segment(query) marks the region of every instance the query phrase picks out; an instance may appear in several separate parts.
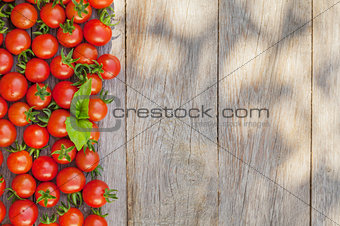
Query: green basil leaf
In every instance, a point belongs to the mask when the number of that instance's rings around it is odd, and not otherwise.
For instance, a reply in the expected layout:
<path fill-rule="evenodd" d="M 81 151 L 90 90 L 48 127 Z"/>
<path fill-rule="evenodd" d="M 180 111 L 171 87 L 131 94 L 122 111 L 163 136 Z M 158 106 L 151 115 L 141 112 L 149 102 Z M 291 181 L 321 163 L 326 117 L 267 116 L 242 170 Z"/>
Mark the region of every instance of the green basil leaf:
<path fill-rule="evenodd" d="M 90 138 L 91 133 L 92 129 L 92 124 L 89 120 L 83 119 L 78 119 L 72 116 L 67 118 L 65 123 L 66 125 L 66 129 L 68 133 L 70 139 L 75 145 L 78 151 L 82 149 L 85 144 L 87 144 L 87 143 Z"/>
<path fill-rule="evenodd" d="M 78 119 L 87 119 L 89 118 L 88 113 L 89 107 L 89 103 L 91 91 L 92 77 L 91 79 L 85 82 L 74 95 L 72 101 L 70 110 L 73 115 Z"/>

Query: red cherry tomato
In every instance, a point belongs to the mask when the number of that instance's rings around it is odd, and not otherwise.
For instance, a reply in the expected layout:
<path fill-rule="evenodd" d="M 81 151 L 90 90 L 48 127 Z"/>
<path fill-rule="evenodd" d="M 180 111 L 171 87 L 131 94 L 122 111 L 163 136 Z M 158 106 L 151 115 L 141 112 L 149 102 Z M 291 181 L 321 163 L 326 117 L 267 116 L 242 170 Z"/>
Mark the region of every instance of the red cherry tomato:
<path fill-rule="evenodd" d="M 61 56 L 57 56 L 52 60 L 51 65 L 51 72 L 53 76 L 59 79 L 64 80 L 70 78 L 74 73 L 74 69 L 68 65 L 64 64 L 63 64 Z M 74 67 L 74 64 L 70 64 L 73 65 Z"/>
<path fill-rule="evenodd" d="M 31 169 L 32 165 L 32 158 L 28 152 L 24 150 L 20 150 L 22 151 L 15 152 L 10 154 L 7 159 L 7 166 L 10 171 L 15 174 L 22 174 L 26 173 Z"/>
<path fill-rule="evenodd" d="M 36 149 L 40 149 L 44 147 L 48 144 L 49 138 L 49 134 L 46 128 L 42 127 L 41 127 L 38 125 L 34 124 L 27 127 L 26 128 L 24 131 L 23 138 L 25 142 L 28 146 Z"/>
<path fill-rule="evenodd" d="M 0 147 L 7 147 L 14 143 L 14 140 L 15 142 L 17 136 L 17 132 L 15 126 L 9 121 L 5 119 L 0 119 Z"/>
<path fill-rule="evenodd" d="M 4 74 L 8 73 L 12 69 L 13 63 L 14 62 L 13 57 L 7 50 L 0 48 L 0 74 Z"/>
<path fill-rule="evenodd" d="M 2 201 L 0 199 L 0 223 L 3 221 L 6 215 L 6 208 Z"/>
<path fill-rule="evenodd" d="M 7 113 L 8 109 L 8 105 L 6 101 L 1 97 L 0 98 L 0 119 L 4 117 Z"/>
<path fill-rule="evenodd" d="M 16 126 L 20 126 L 19 127 L 28 125 L 30 121 L 26 115 L 30 108 L 26 103 L 22 102 L 17 102 L 10 106 L 10 107 L 8 111 L 8 117 L 11 122 Z M 29 121 L 27 121 L 28 119 Z"/>
<path fill-rule="evenodd" d="M 0 177 L 0 198 L 2 196 L 6 188 L 6 183 L 5 179 L 1 174 Z"/>
<path fill-rule="evenodd" d="M 24 30 L 19 29 L 15 29 L 7 33 L 5 40 L 5 45 L 8 51 L 13 54 L 16 55 L 20 54 L 23 51 L 29 48 L 31 44 L 31 39 L 28 33 Z"/>
<path fill-rule="evenodd" d="M 57 185 L 62 192 L 68 194 L 77 192 L 81 191 L 84 187 L 86 183 L 86 179 L 83 173 L 78 169 L 74 167 L 69 167 L 63 169 L 58 173 L 56 181 L 57 181 Z"/>
<path fill-rule="evenodd" d="M 120 72 L 121 68 L 121 66 L 120 62 L 118 58 L 110 54 L 105 54 L 98 58 L 98 63 L 103 65 L 103 67 L 104 73 L 101 74 L 102 78 L 106 80 L 112 79 L 116 77 Z"/>
<path fill-rule="evenodd" d="M 91 207 L 95 208 L 99 208 L 103 206 L 109 201 L 111 202 L 113 199 L 112 197 L 108 197 L 116 191 L 114 190 L 110 190 L 107 184 L 104 182 L 100 180 L 93 180 L 88 183 L 85 186 L 82 193 L 83 195 L 84 202 Z"/>
<path fill-rule="evenodd" d="M 90 137 L 90 140 L 97 141 L 99 140 L 100 136 L 100 132 L 99 132 L 97 124 L 91 121 L 92 125 L 92 129 Z"/>
<path fill-rule="evenodd" d="M 36 159 L 33 163 L 32 169 L 32 173 L 35 178 L 40 181 L 49 181 L 55 178 L 58 172 L 58 165 L 51 157 L 47 156 L 40 156 L 40 157 Z"/>
<path fill-rule="evenodd" d="M 95 122 L 100 121 L 106 117 L 108 110 L 108 108 L 105 102 L 102 100 L 98 98 L 91 98 L 89 101 L 89 112 L 88 112 L 90 120 Z"/>
<path fill-rule="evenodd" d="M 52 92 L 53 99 L 54 99 L 57 104 L 61 107 L 66 109 L 70 109 L 71 104 L 74 94 L 78 91 L 77 87 L 76 87 L 72 85 L 74 83 L 67 81 L 61 81 L 63 82 L 59 82 L 54 88 Z"/>
<path fill-rule="evenodd" d="M 66 17 L 64 9 L 58 4 L 56 4 L 53 8 L 53 3 L 49 3 L 45 5 L 44 5 L 41 10 L 40 12 L 40 16 L 43 22 L 48 26 L 52 28 L 57 28 L 62 24 L 65 22 Z"/>
<path fill-rule="evenodd" d="M 100 160 L 99 154 L 97 152 L 93 151 L 92 151 L 87 148 L 85 151 L 80 151 L 77 153 L 76 160 L 75 159 L 77 167 L 84 172 L 90 172 L 96 169 L 99 164 Z"/>
<path fill-rule="evenodd" d="M 34 178 L 31 175 L 27 174 L 20 174 L 15 177 L 12 182 L 12 188 L 20 198 L 25 199 L 26 199 L 32 196 L 34 193 L 36 189 L 36 182 Z"/>
<path fill-rule="evenodd" d="M 21 29 L 28 29 L 32 27 L 33 27 L 37 20 L 38 16 L 37 11 L 31 4 L 26 3 L 23 3 L 16 5 L 13 9 L 10 16 L 11 20 L 14 25 L 15 26 Z"/>
<path fill-rule="evenodd" d="M 29 200 L 18 200 L 13 203 L 9 209 L 9 218 L 12 224 L 16 225 L 25 226 L 31 226 L 34 224 L 38 217 L 38 209 L 35 203 Z"/>
<path fill-rule="evenodd" d="M 56 38 L 53 35 L 49 34 L 44 34 L 36 37 L 33 41 L 32 45 L 32 49 L 35 55 L 40 58 L 43 59 L 49 59 L 51 58 L 57 53 L 58 49 L 58 42 Z"/>
<path fill-rule="evenodd" d="M 66 126 L 65 122 L 68 116 L 69 118 L 70 114 L 68 111 L 62 109 L 58 109 L 58 110 L 53 111 L 51 115 L 48 123 L 47 128 L 49 132 L 52 136 L 60 138 L 63 137 L 67 136 L 68 134 L 66 130 Z"/>
<path fill-rule="evenodd" d="M 59 220 L 60 226 L 83 226 L 84 221 L 84 217 L 81 211 L 75 208 L 70 208 L 65 214 L 59 217 Z"/>
<path fill-rule="evenodd" d="M 91 44 L 97 46 L 102 46 L 106 44 L 110 41 L 112 36 L 112 32 L 111 28 L 100 21 L 101 20 L 96 19 L 92 19 L 86 23 L 83 30 L 85 39 Z"/>
<path fill-rule="evenodd" d="M 60 164 L 67 164 L 71 162 L 75 159 L 77 152 L 77 151 L 74 144 L 71 140 L 65 138 L 57 141 L 53 144 L 51 151 L 52 156 L 55 161 Z"/>
<path fill-rule="evenodd" d="M 95 95 L 99 93 L 102 89 L 102 79 L 96 74 L 89 74 L 88 73 L 87 78 L 90 79 L 92 78 L 91 89 L 91 95 Z"/>
<path fill-rule="evenodd" d="M 62 28 L 59 28 L 57 34 L 57 39 L 58 39 L 60 44 L 68 48 L 72 48 L 78 46 L 76 45 L 80 44 L 83 39 L 83 33 L 82 29 L 78 24 L 74 24 L 74 29 L 72 32 L 68 33 L 66 30 L 65 34 Z"/>
<path fill-rule="evenodd" d="M 27 92 L 26 96 L 26 100 L 29 106 L 32 107 L 37 110 L 41 110 L 47 107 L 50 103 L 52 99 L 51 89 L 47 86 L 43 84 L 39 83 L 40 84 L 35 84 L 30 87 Z M 38 87 L 40 88 L 38 91 Z"/>
<path fill-rule="evenodd" d="M 26 93 L 28 86 L 27 80 L 26 80 L 24 76 L 16 72 L 10 72 L 2 77 L 0 81 L 0 93 L 3 98 L 8 101 L 17 101 L 24 97 Z"/>
<path fill-rule="evenodd" d="M 84 226 L 107 226 L 108 224 L 104 217 L 99 216 L 94 214 L 93 214 L 91 215 L 90 215 L 85 219 Z"/>
<path fill-rule="evenodd" d="M 67 4 L 66 9 L 66 14 L 67 18 L 71 20 L 73 18 L 74 18 L 74 22 L 80 24 L 85 22 L 91 17 L 92 13 L 92 8 L 89 3 L 88 6 L 85 8 L 86 12 L 82 12 L 80 16 L 79 15 L 76 9 L 76 7 L 73 1 L 71 1 Z M 85 5 L 88 3 L 86 0 L 76 0 L 76 2 L 80 5 Z M 83 3 L 81 4 L 81 1 L 83 1 Z"/>
<path fill-rule="evenodd" d="M 90 4 L 93 8 L 100 9 L 106 8 L 106 7 L 110 6 L 113 2 L 113 0 L 89 0 Z"/>
<path fill-rule="evenodd" d="M 60 199 L 60 192 L 58 188 L 54 183 L 50 182 L 44 182 L 38 185 L 35 193 L 35 197 L 37 201 L 39 200 L 38 204 L 44 207 L 49 208 L 55 206 L 56 206 Z M 54 197 L 55 198 L 50 198 L 49 195 Z"/>
<path fill-rule="evenodd" d="M 37 58 L 33 58 L 27 62 L 25 71 L 25 75 L 28 80 L 34 83 L 39 83 L 44 81 L 48 79 L 50 72 L 50 68 L 47 62 L 41 59 Z"/>
<path fill-rule="evenodd" d="M 98 52 L 96 48 L 92 45 L 87 43 L 83 43 L 79 45 L 74 49 L 73 58 L 74 59 L 80 59 L 76 62 L 78 63 L 83 64 L 93 64 L 93 60 L 97 60 L 98 56 Z"/>

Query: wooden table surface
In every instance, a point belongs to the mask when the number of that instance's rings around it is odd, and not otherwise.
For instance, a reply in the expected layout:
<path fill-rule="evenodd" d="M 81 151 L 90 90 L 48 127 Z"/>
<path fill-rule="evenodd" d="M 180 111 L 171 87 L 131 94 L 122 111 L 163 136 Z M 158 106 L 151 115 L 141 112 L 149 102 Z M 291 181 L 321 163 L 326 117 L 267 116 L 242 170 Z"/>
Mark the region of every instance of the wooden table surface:
<path fill-rule="evenodd" d="M 103 53 L 112 53 L 121 59 L 122 71 L 116 79 L 105 83 L 105 88 L 120 101 L 121 108 L 173 108 L 210 108 L 212 117 L 186 118 L 165 117 L 159 118 L 142 118 L 133 113 L 121 120 L 121 128 L 113 132 L 103 132 L 98 146 L 104 171 L 102 178 L 107 181 L 110 187 L 118 189 L 119 200 L 104 208 L 110 225 L 299 225 L 340 225 L 340 219 L 340 55 L 340 0 L 255 0 L 115 0 L 116 19 L 122 21 L 115 28 L 112 44 L 98 49 Z M 100 126 L 114 125 L 117 121 L 112 112 L 118 106 L 110 104 L 109 114 Z M 269 117 L 253 115 L 248 114 L 255 109 L 268 109 Z M 11 177 L 3 163 L 1 170 L 9 182 Z M 50 79 L 50 85 L 55 84 L 56 80 Z"/>

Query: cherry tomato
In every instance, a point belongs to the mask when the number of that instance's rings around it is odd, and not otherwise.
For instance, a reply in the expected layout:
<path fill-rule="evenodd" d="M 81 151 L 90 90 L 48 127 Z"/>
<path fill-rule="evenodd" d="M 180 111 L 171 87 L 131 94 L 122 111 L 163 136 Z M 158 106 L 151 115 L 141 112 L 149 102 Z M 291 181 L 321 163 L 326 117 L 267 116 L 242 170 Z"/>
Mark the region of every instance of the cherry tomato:
<path fill-rule="evenodd" d="M 27 127 L 26 128 L 24 131 L 23 138 L 25 142 L 28 146 L 36 149 L 40 149 L 46 146 L 47 146 L 49 139 L 49 134 L 46 128 L 42 127 L 41 127 L 38 125 L 34 124 Z"/>
<path fill-rule="evenodd" d="M 46 182 L 39 184 L 39 185 L 36 190 L 35 194 L 36 200 L 42 199 L 37 203 L 40 205 L 44 207 L 49 208 L 55 206 L 56 206 L 59 201 L 60 197 L 60 192 L 58 188 L 54 183 L 50 182 Z M 54 197 L 55 198 L 50 198 L 49 195 Z"/>
<path fill-rule="evenodd" d="M 108 224 L 104 217 L 99 216 L 94 214 L 93 214 L 91 215 L 90 215 L 85 219 L 84 226 L 107 226 Z"/>
<path fill-rule="evenodd" d="M 40 58 L 45 59 L 49 59 L 51 58 L 57 53 L 58 49 L 58 42 L 56 38 L 53 35 L 49 34 L 44 34 L 36 37 L 33 41 L 32 45 L 32 49 L 35 55 Z"/>
<path fill-rule="evenodd" d="M 19 127 L 28 125 L 30 121 L 27 117 L 27 115 L 26 115 L 30 108 L 26 103 L 22 102 L 17 102 L 10 106 L 10 107 L 8 111 L 8 117 L 11 122 L 16 126 L 20 126 Z M 28 119 L 29 121 L 26 120 Z"/>
<path fill-rule="evenodd" d="M 102 78 L 106 80 L 112 79 L 116 77 L 120 72 L 121 68 L 121 66 L 120 62 L 118 58 L 110 54 L 105 54 L 98 58 L 98 63 L 103 65 L 103 67 L 104 73 L 101 74 Z"/>
<path fill-rule="evenodd" d="M 111 28 L 100 21 L 101 20 L 96 19 L 92 19 L 86 23 L 83 30 L 85 39 L 91 44 L 97 46 L 102 46 L 106 44 L 110 41 L 112 36 L 112 32 Z"/>
<path fill-rule="evenodd" d="M 28 86 L 27 80 L 26 80 L 24 76 L 16 72 L 10 72 L 2 77 L 0 81 L 0 93 L 3 98 L 8 101 L 17 101 L 24 97 L 26 93 Z"/>
<path fill-rule="evenodd" d="M 40 83 L 39 84 L 35 84 L 30 87 L 27 92 L 26 96 L 26 100 L 29 106 L 32 107 L 37 110 L 41 110 L 47 107 L 50 103 L 52 99 L 51 90 L 48 86 Z M 39 91 L 38 89 L 39 86 Z"/>
<path fill-rule="evenodd" d="M 20 198 L 25 199 L 26 199 L 32 196 L 34 193 L 36 189 L 36 182 L 34 178 L 29 174 L 20 174 L 15 177 L 12 182 L 12 188 Z"/>
<path fill-rule="evenodd" d="M 9 218 L 12 224 L 16 225 L 25 226 L 31 226 L 34 224 L 38 217 L 38 209 L 35 203 L 29 200 L 18 200 L 13 203 L 9 209 Z"/>
<path fill-rule="evenodd" d="M 24 30 L 19 29 L 15 29 L 7 33 L 5 40 L 5 45 L 8 51 L 13 54 L 16 55 L 20 54 L 23 51 L 29 48 L 31 44 L 31 39 L 29 34 Z"/>
<path fill-rule="evenodd" d="M 60 226 L 83 226 L 84 221 L 84 217 L 81 211 L 75 208 L 70 208 L 65 214 L 59 217 L 59 222 Z"/>
<path fill-rule="evenodd" d="M 21 29 L 28 29 L 32 27 L 33 27 L 37 20 L 38 16 L 37 11 L 31 4 L 26 3 L 23 3 L 16 5 L 13 9 L 10 16 L 11 20 L 14 25 L 15 26 Z"/>
<path fill-rule="evenodd" d="M 90 4 L 93 8 L 100 9 L 106 8 L 106 7 L 110 6 L 113 2 L 113 0 L 89 0 Z"/>
<path fill-rule="evenodd" d="M 49 181 L 55 178 L 58 172 L 58 165 L 51 157 L 47 156 L 40 156 L 33 162 L 32 169 L 32 173 L 35 178 L 40 181 Z"/>
<path fill-rule="evenodd" d="M 76 59 L 80 58 L 79 59 L 77 62 L 77 63 L 84 64 L 93 64 L 93 60 L 97 60 L 98 56 L 98 52 L 96 48 L 92 45 L 87 43 L 83 43 L 79 45 L 74 49 L 73 58 Z"/>
<path fill-rule="evenodd" d="M 88 183 L 85 186 L 82 193 L 83 195 L 84 202 L 91 207 L 96 208 L 97 208 L 104 206 L 109 200 L 110 202 L 114 199 L 115 195 L 111 192 L 115 192 L 117 190 L 110 190 L 107 184 L 104 182 L 100 180 L 93 180 Z"/>
<path fill-rule="evenodd" d="M 90 79 L 92 78 L 91 89 L 91 95 L 95 95 L 99 93 L 102 89 L 102 79 L 96 74 L 89 74 L 88 73 L 87 78 Z"/>
<path fill-rule="evenodd" d="M 67 110 L 59 109 L 54 111 L 53 111 L 51 115 L 48 123 L 47 128 L 49 132 L 52 136 L 60 138 L 63 137 L 67 136 L 68 134 L 66 130 L 66 126 L 65 122 L 68 116 L 69 118 L 70 114 Z"/>
<path fill-rule="evenodd" d="M 0 198 L 2 196 L 6 188 L 6 183 L 5 179 L 1 174 L 0 177 Z"/>
<path fill-rule="evenodd" d="M 99 154 L 97 152 L 93 151 L 92 151 L 87 148 L 85 151 L 80 151 L 77 153 L 76 160 L 75 159 L 77 167 L 84 172 L 90 172 L 96 169 L 99 164 L 100 160 Z"/>
<path fill-rule="evenodd" d="M 4 117 L 7 113 L 8 109 L 8 105 L 6 101 L 1 97 L 0 98 L 0 119 Z"/>
<path fill-rule="evenodd" d="M 74 144 L 71 140 L 65 138 L 57 141 L 53 144 L 51 151 L 52 156 L 55 161 L 60 164 L 67 164 L 71 162 L 75 159 L 77 152 L 77 151 Z"/>
<path fill-rule="evenodd" d="M 70 109 L 71 104 L 74 94 L 78 91 L 77 87 L 76 87 L 72 85 L 74 83 L 67 81 L 63 81 L 61 82 L 60 82 L 56 85 L 55 86 L 52 92 L 53 99 L 54 99 L 57 104 L 61 107 L 66 109 Z"/>
<path fill-rule="evenodd" d="M 89 101 L 89 112 L 88 112 L 90 120 L 95 121 L 95 122 L 100 121 L 106 117 L 108 110 L 108 108 L 105 102 L 102 100 L 98 98 L 91 98 Z"/>
<path fill-rule="evenodd" d="M 78 169 L 74 167 L 69 167 L 63 169 L 58 173 L 56 181 L 57 181 L 57 185 L 62 192 L 68 194 L 77 192 L 81 191 L 84 187 L 86 183 L 86 179 L 83 173 Z"/>
<path fill-rule="evenodd" d="M 14 143 L 14 140 L 15 142 L 17 136 L 17 132 L 15 126 L 9 121 L 5 119 L 0 119 L 0 147 L 7 147 Z"/>
<path fill-rule="evenodd" d="M 14 62 L 13 57 L 7 50 L 0 48 L 0 74 L 4 74 L 8 73 L 12 69 L 13 63 Z"/>
<path fill-rule="evenodd" d="M 65 32 L 65 34 L 62 28 L 59 28 L 57 34 L 57 39 L 58 39 L 60 44 L 68 48 L 72 48 L 78 46 L 76 45 L 80 44 L 83 39 L 83 33 L 82 29 L 78 24 L 74 24 L 74 29 L 71 33 Z"/>
<path fill-rule="evenodd" d="M 43 22 L 48 26 L 52 28 L 57 28 L 62 24 L 65 22 L 66 17 L 64 9 L 58 4 L 56 4 L 53 8 L 53 3 L 49 3 L 45 5 L 44 5 L 41 10 L 40 12 L 40 16 Z"/>
<path fill-rule="evenodd" d="M 10 154 L 7 159 L 7 166 L 10 171 L 15 174 L 22 174 L 26 173 L 31 169 L 32 165 L 32 158 L 30 154 L 26 151 L 24 150 L 20 150 L 22 151 L 15 152 Z"/>
<path fill-rule="evenodd" d="M 48 79 L 50 72 L 50 68 L 47 62 L 41 59 L 37 58 L 33 58 L 27 62 L 25 71 L 25 75 L 28 80 L 34 83 L 39 83 L 44 81 Z"/>
<path fill-rule="evenodd" d="M 56 56 L 51 62 L 51 72 L 53 76 L 59 79 L 64 80 L 70 78 L 74 73 L 74 69 L 68 65 L 64 64 L 63 64 L 61 56 Z M 74 67 L 74 64 L 70 64 L 73 65 Z"/>
<path fill-rule="evenodd" d="M 66 9 L 66 14 L 67 18 L 71 20 L 73 18 L 74 18 L 74 22 L 79 24 L 82 23 L 86 22 L 91 16 L 92 14 L 92 8 L 89 3 L 88 6 L 84 10 L 88 12 L 82 12 L 80 16 L 79 16 L 75 5 L 72 0 L 67 4 Z M 76 0 L 76 2 L 80 5 L 86 5 L 88 2 L 85 0 Z"/>
<path fill-rule="evenodd" d="M 6 215 L 6 208 L 2 201 L 0 199 L 0 223 L 3 221 Z"/>
<path fill-rule="evenodd" d="M 92 129 L 90 137 L 90 140 L 97 141 L 99 140 L 100 136 L 100 132 L 99 132 L 97 124 L 91 121 L 92 125 Z"/>
<path fill-rule="evenodd" d="M 3 154 L 1 150 L 0 151 L 0 167 L 2 165 L 4 157 L 3 158 Z"/>

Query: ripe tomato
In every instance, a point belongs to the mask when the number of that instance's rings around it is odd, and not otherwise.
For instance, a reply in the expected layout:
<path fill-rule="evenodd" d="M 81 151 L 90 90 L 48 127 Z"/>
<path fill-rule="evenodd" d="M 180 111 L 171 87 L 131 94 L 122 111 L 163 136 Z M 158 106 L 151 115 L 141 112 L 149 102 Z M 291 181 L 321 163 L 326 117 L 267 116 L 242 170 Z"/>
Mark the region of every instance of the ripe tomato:
<path fill-rule="evenodd" d="M 6 101 L 1 97 L 0 98 L 0 119 L 4 117 L 7 113 L 8 109 L 8 105 Z"/>
<path fill-rule="evenodd" d="M 29 34 L 24 30 L 19 29 L 15 29 L 11 31 L 6 35 L 5 42 L 6 49 L 11 53 L 15 55 L 17 55 L 21 53 L 23 51 L 29 48 L 31 44 L 31 39 Z"/>
<path fill-rule="evenodd" d="M 91 130 L 90 140 L 98 141 L 100 137 L 100 131 L 99 133 L 97 124 L 91 121 L 92 125 L 92 132 Z"/>
<path fill-rule="evenodd" d="M 78 169 L 74 167 L 69 167 L 61 170 L 58 174 L 56 179 L 57 185 L 62 192 L 68 194 L 77 192 L 81 191 L 84 187 L 86 183 L 86 179 L 83 173 Z"/>
<path fill-rule="evenodd" d="M 9 209 L 9 216 L 11 223 L 15 225 L 26 226 L 30 226 L 34 224 L 38 217 L 38 209 L 35 203 L 29 200 L 18 200 L 13 203 Z"/>
<path fill-rule="evenodd" d="M 40 83 L 39 84 L 35 84 L 30 87 L 27 92 L 26 96 L 26 100 L 29 106 L 32 107 L 37 110 L 41 110 L 47 107 L 50 103 L 52 99 L 51 90 L 48 86 Z"/>
<path fill-rule="evenodd" d="M 68 134 L 66 130 L 66 126 L 65 122 L 68 116 L 69 118 L 70 114 L 67 110 L 59 109 L 54 111 L 53 111 L 51 115 L 48 123 L 47 128 L 49 132 L 52 136 L 60 138 L 63 137 L 67 136 Z"/>
<path fill-rule="evenodd" d="M 106 226 L 108 225 L 107 222 L 104 217 L 99 216 L 94 214 L 90 215 L 85 219 L 84 226 Z"/>
<path fill-rule="evenodd" d="M 30 121 L 26 115 L 30 108 L 26 103 L 22 102 L 17 102 L 10 106 L 10 107 L 8 111 L 8 117 L 11 122 L 16 126 L 20 126 L 19 127 L 28 125 Z M 28 119 L 29 121 L 27 121 Z"/>
<path fill-rule="evenodd" d="M 32 158 L 30 154 L 27 151 L 23 150 L 17 150 L 19 151 L 10 154 L 7 159 L 7 166 L 10 171 L 15 174 L 22 174 L 26 173 L 31 169 L 32 165 Z"/>
<path fill-rule="evenodd" d="M 81 211 L 75 208 L 69 208 L 66 213 L 59 217 L 59 222 L 60 226 L 83 226 L 84 221 L 84 217 Z"/>
<path fill-rule="evenodd" d="M 74 69 L 68 65 L 64 64 L 61 56 L 56 56 L 51 62 L 51 72 L 53 76 L 59 79 L 64 80 L 70 78 L 74 73 Z M 70 64 L 73 65 L 74 67 L 74 64 Z"/>
<path fill-rule="evenodd" d="M 20 198 L 25 199 L 26 199 L 32 196 L 34 193 L 36 189 L 36 182 L 34 178 L 29 174 L 20 174 L 15 177 L 12 182 L 12 188 Z"/>
<path fill-rule="evenodd" d="M 98 58 L 98 63 L 103 65 L 103 67 L 104 73 L 101 74 L 102 78 L 107 80 L 112 79 L 117 76 L 120 72 L 121 68 L 121 66 L 120 62 L 118 58 L 110 54 L 105 54 Z"/>
<path fill-rule="evenodd" d="M 15 126 L 9 121 L 5 119 L 0 119 L 0 147 L 7 147 L 11 145 L 15 141 L 17 136 L 17 132 Z"/>
<path fill-rule="evenodd" d="M 89 101 L 89 112 L 88 112 L 90 120 L 95 122 L 100 121 L 106 117 L 108 110 L 108 108 L 105 102 L 102 100 L 98 98 L 91 98 Z"/>
<path fill-rule="evenodd" d="M 85 39 L 91 44 L 97 46 L 102 46 L 106 44 L 110 41 L 112 36 L 112 32 L 111 28 L 100 21 L 101 20 L 96 19 L 92 19 L 86 23 L 83 30 Z"/>
<path fill-rule="evenodd" d="M 73 58 L 76 59 L 80 58 L 79 59 L 77 62 L 77 63 L 84 64 L 93 64 L 93 60 L 97 60 L 98 56 L 98 52 L 96 48 L 92 45 L 87 43 L 83 43 L 79 45 L 74 49 Z"/>
<path fill-rule="evenodd" d="M 89 3 L 85 0 L 74 0 L 77 2 L 77 6 L 75 5 L 73 1 L 71 1 L 67 4 L 66 9 L 66 14 L 67 18 L 71 20 L 73 18 L 74 18 L 74 22 L 79 24 L 82 23 L 86 22 L 91 16 L 92 14 L 92 8 Z M 81 13 L 81 15 L 79 17 L 78 11 L 82 12 Z M 86 8 L 83 7 L 86 6 Z"/>
<path fill-rule="evenodd" d="M 10 72 L 2 77 L 0 81 L 0 93 L 3 98 L 8 101 L 17 101 L 24 97 L 26 93 L 28 86 L 27 80 L 26 80 L 24 76 L 16 72 Z"/>
<path fill-rule="evenodd" d="M 40 12 L 40 16 L 43 22 L 48 26 L 52 28 L 57 28 L 62 24 L 65 22 L 66 17 L 64 9 L 58 4 L 56 4 L 53 8 L 53 3 L 49 3 L 45 5 L 44 5 L 41 10 Z"/>
<path fill-rule="evenodd" d="M 73 24 L 73 26 L 74 28 L 70 30 L 64 29 L 61 26 L 58 30 L 57 35 L 57 39 L 58 39 L 60 44 L 68 48 L 72 48 L 76 46 L 82 42 L 83 38 L 83 32 L 81 27 L 77 24 Z"/>
<path fill-rule="evenodd" d="M 0 177 L 0 198 L 2 196 L 6 188 L 6 183 L 5 179 L 1 174 Z"/>
<path fill-rule="evenodd" d="M 14 62 L 13 57 L 6 49 L 0 48 L 0 74 L 4 74 L 8 73 L 12 69 L 13 63 Z"/>
<path fill-rule="evenodd" d="M 0 199 L 0 223 L 3 221 L 6 215 L 6 208 L 2 201 Z"/>
<path fill-rule="evenodd" d="M 65 138 L 57 141 L 53 144 L 51 151 L 52 156 L 55 161 L 60 164 L 67 164 L 71 162 L 75 159 L 77 152 L 77 151 L 74 144 L 71 140 Z"/>
<path fill-rule="evenodd" d="M 44 34 L 36 37 L 33 41 L 32 45 L 32 49 L 35 55 L 40 58 L 45 59 L 49 59 L 51 58 L 57 53 L 58 49 L 58 42 L 56 38 L 53 35 L 49 34 Z"/>
<path fill-rule="evenodd" d="M 56 206 L 60 199 L 60 192 L 58 188 L 54 183 L 50 182 L 43 182 L 38 186 L 35 193 L 35 197 L 39 205 L 48 208 L 55 206 Z"/>
<path fill-rule="evenodd" d="M 21 29 L 28 29 L 32 27 L 33 27 L 37 20 L 38 16 L 37 11 L 31 4 L 26 3 L 23 3 L 16 5 L 13 9 L 10 16 L 11 20 L 14 25 L 15 26 Z"/>
<path fill-rule="evenodd" d="M 46 128 L 42 127 L 38 126 L 40 125 L 33 124 L 35 125 L 29 125 L 24 131 L 23 137 L 24 141 L 28 146 L 33 148 L 36 149 L 40 149 L 44 147 L 48 144 L 49 138 L 49 134 Z"/>
<path fill-rule="evenodd" d="M 44 81 L 48 79 L 50 72 L 50 68 L 47 62 L 41 59 L 37 58 L 33 58 L 27 62 L 25 71 L 25 75 L 28 80 L 34 83 L 39 83 Z"/>
<path fill-rule="evenodd" d="M 110 190 L 107 184 L 104 182 L 100 180 L 93 180 L 86 184 L 84 188 L 82 193 L 83 195 L 84 202 L 91 207 L 96 208 L 98 208 L 104 206 L 107 202 L 111 202 L 117 198 L 115 194 L 113 192 L 117 191 L 115 190 Z"/>
<path fill-rule="evenodd" d="M 96 74 L 89 74 L 88 73 L 87 78 L 90 79 L 92 78 L 91 89 L 91 95 L 95 95 L 99 93 L 102 89 L 102 81 L 100 77 Z"/>
<path fill-rule="evenodd" d="M 66 109 L 70 109 L 72 99 L 74 95 L 78 90 L 78 88 L 72 85 L 74 83 L 67 81 L 64 81 L 60 82 L 56 85 L 55 86 L 52 92 L 53 99 L 54 99 L 57 104 L 61 107 Z"/>
<path fill-rule="evenodd" d="M 32 168 L 32 173 L 35 178 L 40 181 L 49 181 L 56 177 L 58 172 L 58 165 L 51 157 L 47 156 L 40 156 L 40 157 L 35 160 L 34 160 Z"/>
<path fill-rule="evenodd" d="M 87 148 L 84 153 L 82 150 L 77 153 L 76 160 L 75 159 L 77 167 L 84 172 L 90 172 L 96 169 L 99 164 L 100 160 L 100 158 L 98 153 L 94 151 L 92 151 Z"/>
<path fill-rule="evenodd" d="M 106 8 L 106 7 L 110 6 L 113 2 L 113 0 L 89 0 L 90 4 L 93 8 L 100 9 Z"/>

